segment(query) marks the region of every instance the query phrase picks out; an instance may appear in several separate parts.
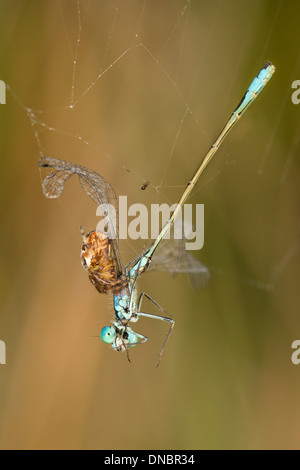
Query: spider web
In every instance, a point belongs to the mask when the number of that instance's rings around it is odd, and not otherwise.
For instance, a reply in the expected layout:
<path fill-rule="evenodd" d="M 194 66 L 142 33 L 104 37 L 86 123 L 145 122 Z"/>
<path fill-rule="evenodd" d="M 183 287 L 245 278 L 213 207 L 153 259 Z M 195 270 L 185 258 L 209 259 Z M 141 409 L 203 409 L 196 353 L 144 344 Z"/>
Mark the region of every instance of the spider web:
<path fill-rule="evenodd" d="M 275 2 L 268 18 L 268 29 L 257 38 L 252 28 L 259 18 L 262 22 L 267 7 L 265 2 L 254 2 L 246 25 L 235 24 L 235 30 L 228 35 L 228 22 L 238 3 L 234 2 L 215 1 L 211 7 L 206 3 L 183 0 L 162 5 L 157 1 L 107 1 L 77 0 L 71 1 L 45 2 L 44 12 L 48 14 L 45 24 L 49 27 L 42 34 L 42 49 L 46 63 L 43 77 L 35 80 L 36 90 L 30 92 L 30 107 L 21 98 L 17 84 L 7 87 L 29 119 L 37 147 L 37 154 L 67 160 L 90 167 L 105 177 L 113 186 L 117 194 L 126 194 L 130 202 L 176 202 L 202 157 L 254 77 L 267 59 L 272 59 L 276 30 L 283 5 L 282 1 Z M 289 143 L 284 146 L 277 136 L 291 99 L 288 89 L 278 100 L 278 84 L 267 87 L 251 112 L 235 130 L 223 153 L 219 153 L 199 183 L 189 202 L 204 202 L 218 208 L 215 212 L 223 223 L 231 203 L 235 207 L 225 223 L 229 233 L 227 241 L 243 251 L 244 263 L 240 272 L 232 272 L 221 253 L 223 244 L 216 235 L 220 225 L 216 218 L 206 234 L 208 248 L 204 254 L 205 262 L 219 276 L 234 276 L 240 281 L 255 287 L 270 290 L 299 251 L 298 225 L 291 219 L 290 239 L 281 244 L 281 220 L 280 199 L 290 179 L 299 142 L 299 129 L 291 126 Z M 250 217 L 229 230 L 238 216 L 238 206 L 243 213 L 243 202 L 248 209 L 252 206 L 257 217 L 255 223 Z M 257 239 L 253 246 L 243 247 L 247 224 L 256 224 L 257 230 L 251 228 Z M 299 69 L 299 59 L 295 58 L 290 75 L 291 82 Z M 141 251 L 144 242 L 137 246 L 128 241 L 135 254 Z M 263 222 L 265 233 L 259 242 L 259 220 Z M 221 210 L 224 192 L 227 205 Z M 267 243 L 274 232 L 279 236 Z M 246 251 L 253 251 L 253 257 L 245 256 Z M 225 15 L 227 27 L 221 26 Z"/>
<path fill-rule="evenodd" d="M 257 0 L 163 0 L 18 0 L 0 2 L 1 39 L 0 46 L 1 79 L 7 84 L 6 106 L 1 106 L 2 248 L 0 339 L 6 341 L 8 367 L 1 370 L 0 448 L 100 448 L 104 449 L 283 448 L 299 447 L 298 368 L 291 363 L 291 345 L 299 336 L 300 217 L 299 204 L 299 109 L 291 100 L 293 80 L 300 80 L 299 31 L 300 2 Z M 80 264 L 81 224 L 85 233 L 97 226 L 96 205 L 84 194 L 77 177 L 68 179 L 63 196 L 54 201 L 44 199 L 37 162 L 43 155 L 91 168 L 109 182 L 117 196 L 126 194 L 129 204 L 176 203 L 205 154 L 261 67 L 269 60 L 277 67 L 273 78 L 231 132 L 197 184 L 187 203 L 205 205 L 205 238 L 203 250 L 191 254 L 211 270 L 211 282 L 200 292 L 194 292 L 181 274 L 174 281 L 164 272 L 150 273 L 137 279 L 140 293 L 143 289 L 177 321 L 160 368 L 154 370 L 155 359 L 166 333 L 164 326 L 143 318 L 136 324 L 138 333 L 145 334 L 151 341 L 132 352 L 133 365 L 126 364 L 126 357 L 105 350 L 93 336 L 114 318 L 111 296 L 98 295 Z M 123 266 L 141 253 L 147 240 L 120 240 Z M 156 312 L 156 307 L 145 299 L 145 312 Z"/>

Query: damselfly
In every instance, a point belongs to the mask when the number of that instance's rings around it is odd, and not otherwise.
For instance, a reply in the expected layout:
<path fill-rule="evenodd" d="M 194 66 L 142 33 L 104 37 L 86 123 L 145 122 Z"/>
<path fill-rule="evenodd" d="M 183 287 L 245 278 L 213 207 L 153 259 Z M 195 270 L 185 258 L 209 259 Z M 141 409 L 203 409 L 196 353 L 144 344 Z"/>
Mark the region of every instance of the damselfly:
<path fill-rule="evenodd" d="M 167 222 L 163 227 L 153 244 L 127 266 L 123 270 L 118 248 L 118 229 L 112 221 L 112 215 L 110 211 L 111 204 L 118 213 L 117 199 L 111 186 L 104 178 L 93 171 L 79 165 L 48 157 L 42 157 L 38 163 L 39 167 L 49 167 L 55 170 L 44 179 L 43 186 L 44 195 L 49 198 L 56 198 L 62 194 L 65 182 L 72 176 L 77 174 L 81 185 L 85 191 L 97 205 L 101 205 L 106 213 L 107 226 L 104 233 L 98 233 L 94 231 L 87 235 L 82 232 L 83 240 L 81 255 L 82 264 L 89 274 L 90 279 L 99 292 L 112 293 L 114 297 L 115 320 L 112 326 L 105 326 L 101 332 L 101 338 L 104 342 L 112 345 L 113 349 L 128 352 L 128 348 L 147 341 L 147 337 L 134 331 L 130 325 L 141 317 L 158 319 L 169 323 L 169 329 L 159 354 L 158 365 L 167 342 L 174 326 L 174 320 L 166 315 L 159 315 L 142 311 L 142 303 L 145 296 L 161 311 L 166 312 L 157 302 L 144 292 L 139 295 L 136 287 L 138 277 L 147 270 L 151 269 L 151 265 L 154 254 L 166 235 L 171 229 L 183 205 L 189 196 L 202 173 L 233 126 L 265 86 L 275 72 L 275 68 L 271 63 L 267 63 L 253 81 L 237 107 L 230 117 L 225 126 L 205 156 L 193 177 L 187 185 L 175 209 Z M 189 254 L 189 263 L 177 263 L 177 272 L 187 271 L 196 273 L 202 278 L 203 284 L 209 280 L 210 275 L 208 269 Z M 170 269 L 168 264 L 171 259 L 171 251 L 165 250 L 164 258 L 157 264 L 156 268 Z"/>

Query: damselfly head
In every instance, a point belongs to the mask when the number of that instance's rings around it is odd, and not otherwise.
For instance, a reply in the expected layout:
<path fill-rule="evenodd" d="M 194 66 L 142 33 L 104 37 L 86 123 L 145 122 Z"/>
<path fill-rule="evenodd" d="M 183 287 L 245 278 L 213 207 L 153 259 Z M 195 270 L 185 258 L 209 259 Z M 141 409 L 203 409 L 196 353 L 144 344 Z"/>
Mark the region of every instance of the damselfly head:
<path fill-rule="evenodd" d="M 116 324 L 113 326 L 105 326 L 101 331 L 100 336 L 102 341 L 107 344 L 111 344 L 114 350 L 119 351 L 125 351 L 129 348 L 133 347 L 139 343 L 139 338 L 137 334 L 132 330 L 128 326 L 127 328 L 121 325 L 120 329 Z"/>

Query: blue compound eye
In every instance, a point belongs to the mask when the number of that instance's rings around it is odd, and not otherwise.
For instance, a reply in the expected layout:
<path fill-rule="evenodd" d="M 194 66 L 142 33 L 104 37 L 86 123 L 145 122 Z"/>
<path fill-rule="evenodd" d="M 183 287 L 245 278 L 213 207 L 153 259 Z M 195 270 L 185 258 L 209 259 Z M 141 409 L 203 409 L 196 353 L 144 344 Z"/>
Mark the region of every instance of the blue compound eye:
<path fill-rule="evenodd" d="M 112 344 L 114 341 L 116 336 L 116 332 L 114 327 L 112 326 L 105 326 L 101 331 L 100 336 L 102 341 L 107 344 Z"/>

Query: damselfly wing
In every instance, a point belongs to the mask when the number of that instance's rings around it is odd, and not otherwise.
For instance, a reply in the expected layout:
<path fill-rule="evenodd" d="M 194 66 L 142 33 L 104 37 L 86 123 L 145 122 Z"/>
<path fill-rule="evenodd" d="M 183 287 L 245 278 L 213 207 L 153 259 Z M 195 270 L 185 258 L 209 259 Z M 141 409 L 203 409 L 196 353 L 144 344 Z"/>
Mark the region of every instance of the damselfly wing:
<path fill-rule="evenodd" d="M 123 274 L 122 265 L 118 247 L 118 205 L 116 196 L 114 191 L 110 184 L 101 176 L 97 173 L 83 166 L 74 164 L 69 162 L 49 157 L 42 157 L 38 163 L 38 167 L 49 168 L 55 170 L 45 177 L 42 187 L 44 195 L 48 198 L 58 198 L 63 192 L 65 183 L 73 176 L 77 174 L 81 186 L 87 194 L 97 205 L 102 207 L 103 214 L 106 218 L 107 224 L 105 233 L 93 231 L 86 236 L 81 228 L 83 240 L 81 250 L 81 261 L 84 268 L 89 274 L 89 278 L 93 284 L 100 293 L 116 293 L 127 284 L 126 278 Z"/>

